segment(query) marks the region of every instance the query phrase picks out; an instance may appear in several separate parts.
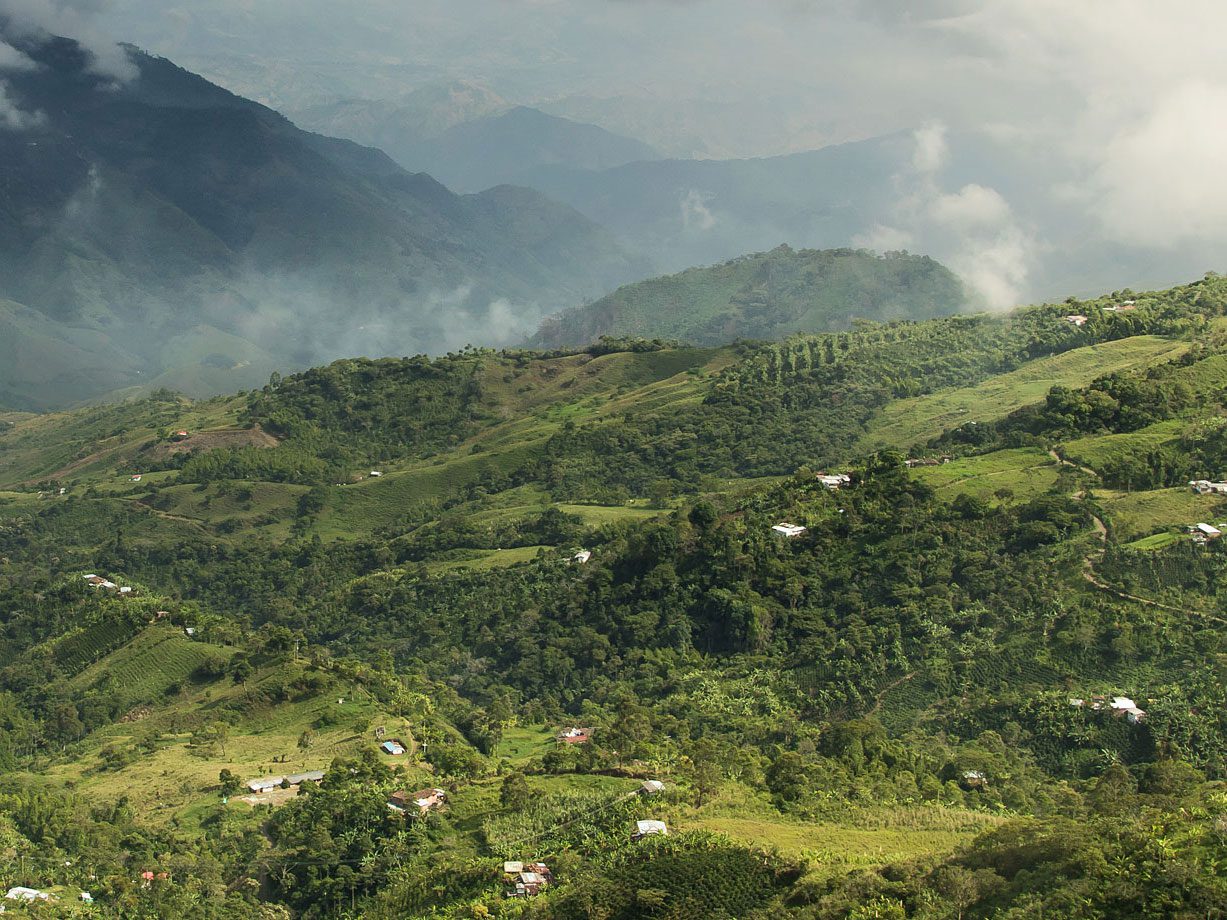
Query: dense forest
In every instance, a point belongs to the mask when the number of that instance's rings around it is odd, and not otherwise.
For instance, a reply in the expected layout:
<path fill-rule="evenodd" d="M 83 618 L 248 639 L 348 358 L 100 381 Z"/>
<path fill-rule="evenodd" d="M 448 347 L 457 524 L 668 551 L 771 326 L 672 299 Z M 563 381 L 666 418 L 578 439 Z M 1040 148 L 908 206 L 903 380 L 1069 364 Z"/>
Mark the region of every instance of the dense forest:
<path fill-rule="evenodd" d="M 1003 317 L 947 317 L 717 349 L 615 340 L 550 354 L 468 350 L 448 357 L 342 361 L 233 398 L 192 405 L 171 395 L 59 417 L 13 418 L 0 439 L 0 840 L 7 886 L 30 886 L 57 899 L 10 906 L 15 915 L 100 910 L 113 917 L 960 918 L 1218 918 L 1227 910 L 1227 652 L 1218 575 L 1227 568 L 1227 543 L 1189 540 L 1187 525 L 1215 520 L 1222 500 L 1192 493 L 1187 478 L 1223 478 L 1227 284 L 1214 276 L 1178 289 L 1033 308 Z M 516 898 L 514 862 L 547 865 L 549 881 Z M 419 810 L 389 808 L 414 789 L 443 797 Z M 668 835 L 635 832 L 648 819 L 666 822 Z"/>

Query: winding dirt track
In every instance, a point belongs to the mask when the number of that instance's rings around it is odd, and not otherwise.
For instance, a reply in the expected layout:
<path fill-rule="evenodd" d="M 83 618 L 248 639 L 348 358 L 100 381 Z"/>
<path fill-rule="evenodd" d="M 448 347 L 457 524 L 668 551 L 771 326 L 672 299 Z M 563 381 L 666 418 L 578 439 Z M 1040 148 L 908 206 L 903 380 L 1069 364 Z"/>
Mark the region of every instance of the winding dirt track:
<path fill-rule="evenodd" d="M 1108 530 L 1103 520 L 1092 512 L 1090 514 L 1099 543 L 1099 548 L 1086 556 L 1083 565 L 1083 577 L 1091 585 L 1097 589 L 1121 599 L 1138 603 L 1154 608 L 1190 616 L 1195 616 L 1218 624 L 1227 625 L 1227 619 L 1201 611 L 1177 607 L 1132 594 L 1122 590 L 1099 578 L 1094 569 L 1095 562 L 1103 557 L 1107 547 Z M 1075 468 L 1083 472 L 1098 478 L 1098 474 L 1089 468 L 1080 466 L 1062 458 L 1055 450 L 1050 450 L 1049 454 L 1057 463 Z M 1080 492 L 1074 494 L 1075 499 L 1082 501 L 1085 497 L 1085 492 Z"/>

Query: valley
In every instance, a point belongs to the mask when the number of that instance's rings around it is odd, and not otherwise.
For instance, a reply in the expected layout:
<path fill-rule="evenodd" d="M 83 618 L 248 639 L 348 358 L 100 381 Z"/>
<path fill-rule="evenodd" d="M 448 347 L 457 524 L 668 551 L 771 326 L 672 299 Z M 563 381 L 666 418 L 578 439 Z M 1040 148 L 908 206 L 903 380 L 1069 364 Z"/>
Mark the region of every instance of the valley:
<path fill-rule="evenodd" d="M 52 888 L 66 905 L 86 883 L 115 910 L 216 911 L 243 917 L 272 904 L 309 917 L 355 908 L 368 917 L 418 915 L 639 916 L 650 901 L 692 917 L 732 903 L 743 916 L 836 917 L 866 896 L 904 905 L 941 880 L 982 864 L 969 901 L 983 912 L 1082 891 L 1103 905 L 1118 897 L 1100 869 L 1059 869 L 1033 842 L 1077 834 L 1117 867 L 1127 858 L 1112 837 L 1162 820 L 1178 841 L 1168 868 L 1202 866 L 1221 801 L 1224 742 L 1219 542 L 1193 543 L 1186 528 L 1227 513 L 1227 496 L 1193 494 L 1186 481 L 1221 476 L 1219 373 L 1226 347 L 1227 285 L 1213 276 L 1179 288 L 1133 295 L 1136 310 L 1116 312 L 1120 294 L 1007 314 L 859 325 L 847 331 L 703 348 L 626 337 L 557 352 L 466 350 L 436 359 L 344 359 L 238 395 L 193 401 L 172 393 L 50 415 L 6 414 L 0 437 L 1 758 L 10 790 L 0 801 L 30 857 L 23 880 Z M 502 860 L 544 860 L 555 882 L 533 899 L 507 899 Z M 447 803 L 416 816 L 391 817 L 385 802 L 396 790 L 438 787 Z M 1190 903 L 1214 904 L 1220 880 L 1202 867 L 1196 884 L 1171 882 Z M 251 794 L 243 783 L 313 771 L 324 778 Z M 670 836 L 631 841 L 636 820 L 664 820 Z M 1039 890 L 1031 873 L 1001 874 L 1013 859 L 1056 881 Z M 84 584 L 86 572 L 133 589 L 127 596 Z M 815 478 L 821 469 L 850 476 L 837 492 Z M 149 888 L 124 881 L 147 866 L 156 874 Z M 771 533 L 780 520 L 802 528 L 791 540 Z M 66 835 L 38 814 L 77 826 Z M 583 744 L 558 739 L 584 725 Z M 48 851 L 73 863 L 52 870 Z"/>

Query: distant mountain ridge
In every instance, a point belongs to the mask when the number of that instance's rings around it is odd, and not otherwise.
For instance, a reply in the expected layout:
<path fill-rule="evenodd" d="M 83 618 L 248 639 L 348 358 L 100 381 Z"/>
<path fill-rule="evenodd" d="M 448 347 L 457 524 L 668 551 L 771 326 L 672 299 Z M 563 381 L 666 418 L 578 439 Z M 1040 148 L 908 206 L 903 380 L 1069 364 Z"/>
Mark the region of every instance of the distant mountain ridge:
<path fill-rule="evenodd" d="M 522 184 L 532 170 L 551 167 L 603 170 L 638 161 L 660 159 L 660 153 L 646 143 L 598 127 L 509 102 L 479 85 L 461 81 L 422 88 L 396 100 L 348 100 L 291 113 L 296 122 L 308 129 L 379 147 L 408 170 L 427 172 L 453 189 L 473 192 L 501 184 Z"/>
<path fill-rule="evenodd" d="M 783 245 L 769 252 L 745 256 L 720 265 L 698 268 L 625 286 L 594 303 L 547 318 L 529 344 L 537 348 L 587 344 L 602 336 L 673 339 L 704 346 L 724 344 L 739 339 L 775 340 L 797 333 L 829 332 L 848 328 L 855 318 L 879 321 L 926 319 L 957 312 L 969 304 L 962 284 L 954 274 L 930 257 L 898 253 L 881 256 L 861 250 L 795 250 Z"/>
<path fill-rule="evenodd" d="M 573 210 L 527 190 L 494 189 L 479 195 L 457 196 L 428 175 L 407 173 L 380 151 L 302 131 L 274 111 L 227 92 L 165 60 L 128 49 L 138 76 L 118 85 L 91 73 L 86 53 L 71 40 L 13 40 L 32 63 L 4 73 L 13 100 L 32 116 L 26 129 L 0 131 L 0 294 L 30 311 L 7 310 L 5 324 L 17 337 L 10 347 L 37 340 L 44 360 L 35 385 L 10 362 L 0 369 L 0 401 L 16 409 L 56 406 L 153 381 L 199 394 L 259 384 L 273 367 L 297 367 L 344 354 L 437 352 L 469 343 L 499 344 L 531 332 L 540 316 L 648 273 L 646 260 L 628 255 L 607 232 Z"/>

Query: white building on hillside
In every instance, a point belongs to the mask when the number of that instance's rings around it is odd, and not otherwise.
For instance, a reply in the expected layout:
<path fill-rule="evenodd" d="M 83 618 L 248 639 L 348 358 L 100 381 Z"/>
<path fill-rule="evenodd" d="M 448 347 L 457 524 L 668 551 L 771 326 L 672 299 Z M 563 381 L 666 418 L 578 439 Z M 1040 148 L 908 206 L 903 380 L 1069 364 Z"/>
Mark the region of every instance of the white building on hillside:
<path fill-rule="evenodd" d="M 1212 494 L 1227 494 L 1227 482 L 1203 480 L 1195 480 L 1188 483 L 1192 492 L 1203 495 Z"/>
<path fill-rule="evenodd" d="M 802 535 L 807 532 L 807 527 L 786 522 L 782 522 L 775 525 L 770 529 L 776 534 L 791 539 Z"/>

